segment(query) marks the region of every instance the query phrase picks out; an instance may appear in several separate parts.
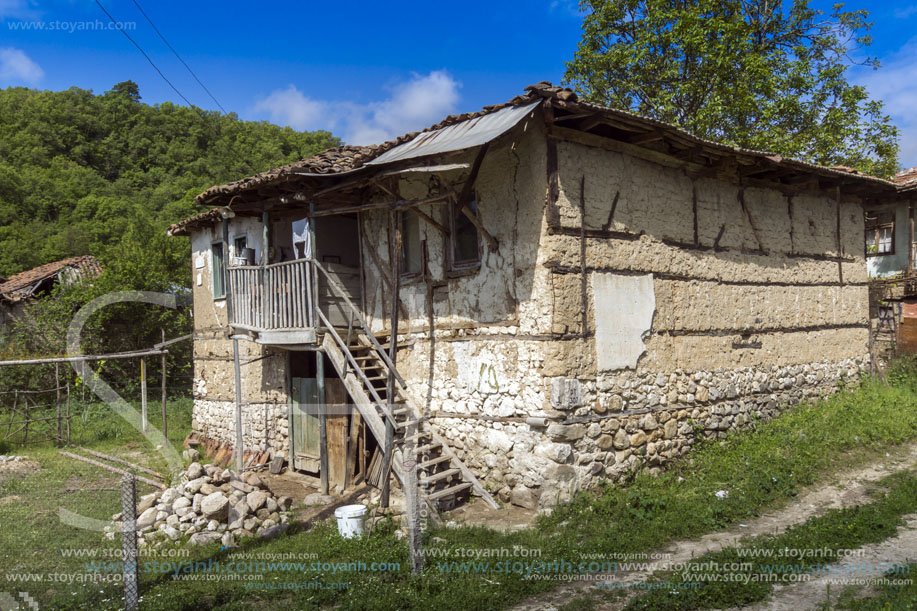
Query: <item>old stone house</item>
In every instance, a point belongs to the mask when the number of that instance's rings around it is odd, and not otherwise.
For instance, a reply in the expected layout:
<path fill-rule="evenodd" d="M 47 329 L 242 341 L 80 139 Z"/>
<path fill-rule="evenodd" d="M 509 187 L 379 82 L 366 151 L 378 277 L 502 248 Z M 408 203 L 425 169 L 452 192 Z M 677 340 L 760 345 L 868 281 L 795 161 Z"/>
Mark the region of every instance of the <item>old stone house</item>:
<path fill-rule="evenodd" d="M 863 244 L 865 208 L 896 191 L 888 181 L 704 141 L 658 121 L 580 101 L 571 91 L 541 83 L 505 104 L 449 118 L 427 129 L 372 148 L 348 146 L 203 192 L 196 201 L 212 209 L 171 227 L 170 234 L 190 236 L 194 278 L 195 433 L 234 444 L 234 406 L 239 405 L 243 445 L 272 451 L 303 471 L 327 470 L 343 487 L 358 473 L 373 476 L 372 466 L 356 465 L 375 447 L 391 447 L 395 478 L 415 469 L 428 500 L 441 501 L 472 492 L 527 507 L 548 507 L 601 480 L 617 480 L 639 467 L 657 469 L 705 437 L 718 437 L 799 401 L 829 392 L 868 367 L 868 282 Z M 243 394 L 236 401 L 235 355 Z"/>

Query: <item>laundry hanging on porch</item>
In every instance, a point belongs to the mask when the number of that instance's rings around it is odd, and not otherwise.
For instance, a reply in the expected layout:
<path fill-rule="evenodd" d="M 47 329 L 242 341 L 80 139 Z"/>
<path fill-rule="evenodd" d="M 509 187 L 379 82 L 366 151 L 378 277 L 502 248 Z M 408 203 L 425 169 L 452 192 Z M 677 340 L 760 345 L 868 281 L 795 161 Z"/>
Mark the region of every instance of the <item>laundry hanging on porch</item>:
<path fill-rule="evenodd" d="M 310 220 L 309 218 L 292 221 L 293 244 L 294 248 L 295 258 L 299 259 L 304 258 L 311 258 L 312 254 L 312 248 Z"/>

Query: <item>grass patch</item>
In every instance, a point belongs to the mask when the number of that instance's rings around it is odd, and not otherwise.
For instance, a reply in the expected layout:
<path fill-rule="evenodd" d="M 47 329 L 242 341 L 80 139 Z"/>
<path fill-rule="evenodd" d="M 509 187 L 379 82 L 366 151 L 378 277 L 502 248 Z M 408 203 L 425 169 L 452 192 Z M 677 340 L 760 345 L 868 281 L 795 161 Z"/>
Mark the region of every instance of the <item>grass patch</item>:
<path fill-rule="evenodd" d="M 56 445 L 47 442 L 31 445 L 8 444 L 7 452 L 27 457 L 31 467 L 13 472 L 0 470 L 0 565 L 4 570 L 5 585 L 0 584 L 0 590 L 29 591 L 44 607 L 51 598 L 61 597 L 77 600 L 90 596 L 118 600 L 122 591 L 119 585 L 88 582 L 86 562 L 92 558 L 68 556 L 62 550 L 88 550 L 101 555 L 121 549 L 120 538 L 107 540 L 101 532 L 73 527 L 60 519 L 61 510 L 98 520 L 109 520 L 113 514 L 120 512 L 120 476 L 97 467 L 61 456 Z M 121 457 L 166 474 L 168 470 L 164 458 L 132 427 L 103 404 L 74 406 L 71 434 L 73 444 Z M 179 449 L 190 428 L 191 399 L 176 399 L 168 403 L 169 440 Z M 42 577 L 40 583 L 16 581 L 11 576 L 33 575 Z M 138 495 L 152 491 L 148 485 L 138 482 Z"/>
<path fill-rule="evenodd" d="M 823 611 L 871 611 L 907 609 L 917 609 L 917 563 L 907 564 L 906 569 L 894 571 L 886 575 L 887 582 L 876 586 L 864 597 L 862 587 L 852 586 L 844 589 L 836 601 L 822 606 Z"/>
<path fill-rule="evenodd" d="M 838 550 L 854 549 L 895 536 L 902 516 L 917 510 L 917 476 L 911 472 L 900 472 L 883 479 L 880 483 L 890 490 L 871 503 L 832 511 L 793 527 L 781 534 L 751 538 L 738 547 L 731 547 L 698 558 L 691 563 L 691 570 L 663 577 L 667 587 L 652 590 L 630 601 L 627 611 L 649 611 L 658 609 L 685 610 L 732 607 L 739 607 L 767 599 L 772 591 L 774 581 L 781 583 L 796 583 L 802 575 L 818 576 L 826 573 L 838 558 Z M 786 549 L 797 551 L 818 551 L 810 555 L 786 556 Z"/>

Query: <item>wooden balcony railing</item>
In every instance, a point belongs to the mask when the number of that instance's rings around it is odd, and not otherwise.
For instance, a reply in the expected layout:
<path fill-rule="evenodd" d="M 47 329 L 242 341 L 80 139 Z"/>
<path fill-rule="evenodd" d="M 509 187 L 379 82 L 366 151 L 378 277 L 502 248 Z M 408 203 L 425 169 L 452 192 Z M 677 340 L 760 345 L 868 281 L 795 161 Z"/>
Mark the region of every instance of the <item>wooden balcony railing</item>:
<path fill-rule="evenodd" d="M 311 259 L 301 259 L 265 266 L 237 266 L 227 268 L 232 302 L 230 324 L 235 327 L 254 332 L 310 329 L 315 327 L 315 318 L 313 296 L 313 286 L 314 272 Z"/>

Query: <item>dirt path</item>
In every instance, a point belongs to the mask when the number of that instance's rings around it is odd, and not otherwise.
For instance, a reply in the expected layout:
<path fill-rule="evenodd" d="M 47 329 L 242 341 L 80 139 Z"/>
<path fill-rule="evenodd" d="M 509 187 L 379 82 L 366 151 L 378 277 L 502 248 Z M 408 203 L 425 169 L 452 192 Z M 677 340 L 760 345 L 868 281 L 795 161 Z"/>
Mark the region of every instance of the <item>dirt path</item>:
<path fill-rule="evenodd" d="M 858 549 L 860 553 L 832 566 L 832 573 L 801 583 L 775 586 L 771 600 L 751 606 L 743 607 L 740 611 L 790 611 L 816 609 L 823 603 L 827 602 L 827 596 L 830 591 L 834 601 L 846 585 L 855 585 L 866 593 L 871 590 L 871 581 L 882 577 L 894 565 L 903 565 L 913 562 L 917 556 L 917 514 L 911 514 L 903 517 L 905 524 L 900 527 L 897 536 L 878 543 L 866 545 Z M 897 578 L 914 578 L 909 575 L 901 575 Z"/>
<path fill-rule="evenodd" d="M 550 611 L 568 604 L 575 597 L 592 591 L 597 580 L 611 584 L 635 584 L 648 580 L 655 571 L 665 570 L 668 565 L 686 562 L 705 554 L 735 545 L 743 537 L 780 533 L 792 526 L 833 509 L 863 504 L 869 501 L 868 491 L 875 488 L 875 482 L 888 475 L 917 465 L 917 441 L 896 449 L 878 461 L 834 475 L 830 481 L 811 487 L 785 506 L 730 529 L 709 534 L 697 539 L 675 541 L 663 548 L 655 550 L 657 560 L 644 562 L 650 565 L 643 570 L 596 575 L 594 581 L 572 582 L 547 593 L 526 600 L 514 607 L 514 611 Z M 612 603 L 599 603 L 598 609 L 618 609 L 627 604 L 625 600 Z"/>

